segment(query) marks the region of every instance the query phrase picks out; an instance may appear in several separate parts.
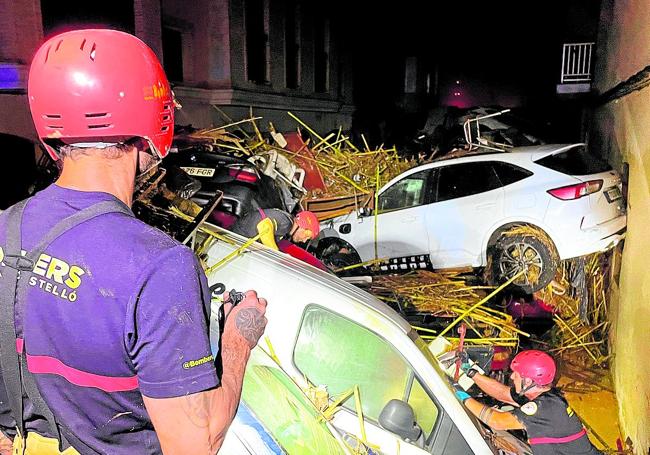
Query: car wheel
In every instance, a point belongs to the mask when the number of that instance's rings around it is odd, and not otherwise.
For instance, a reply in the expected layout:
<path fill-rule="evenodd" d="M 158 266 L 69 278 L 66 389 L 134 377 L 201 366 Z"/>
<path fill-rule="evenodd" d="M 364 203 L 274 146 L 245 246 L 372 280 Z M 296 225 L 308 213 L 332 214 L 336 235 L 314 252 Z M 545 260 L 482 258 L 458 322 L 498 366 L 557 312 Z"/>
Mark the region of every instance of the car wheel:
<path fill-rule="evenodd" d="M 540 229 L 524 227 L 512 229 L 516 232 L 504 232 L 494 246 L 492 256 L 491 254 L 493 284 L 502 283 L 518 274 L 523 270 L 523 274 L 512 283 L 528 293 L 536 292 L 547 286 L 553 279 L 556 273 L 559 261 L 557 253 L 552 242 Z M 522 230 L 526 232 L 520 233 L 514 233 Z"/>
<path fill-rule="evenodd" d="M 309 248 L 310 252 L 330 268 L 337 269 L 357 264 L 362 262 L 360 257 L 352 245 L 348 242 L 342 239 L 335 237 L 327 237 L 320 240 L 315 248 Z"/>

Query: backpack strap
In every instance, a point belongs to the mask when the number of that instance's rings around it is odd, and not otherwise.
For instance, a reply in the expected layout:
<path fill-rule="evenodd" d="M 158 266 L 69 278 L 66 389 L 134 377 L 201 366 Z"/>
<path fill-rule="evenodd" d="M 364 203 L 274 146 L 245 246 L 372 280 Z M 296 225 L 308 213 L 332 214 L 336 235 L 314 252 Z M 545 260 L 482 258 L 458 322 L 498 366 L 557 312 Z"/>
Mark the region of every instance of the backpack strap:
<path fill-rule="evenodd" d="M 15 219 L 21 220 L 23 211 L 26 205 L 27 199 L 9 208 L 5 213 L 7 217 L 6 244 L 7 250 L 2 261 L 6 264 L 0 273 L 0 365 L 2 369 L 2 374 L 9 402 L 18 432 L 21 437 L 25 438 L 25 427 L 23 417 L 23 389 L 21 379 L 21 369 L 20 360 L 17 354 L 14 305 L 20 270 L 26 270 L 30 266 L 27 262 L 21 260 L 20 247 L 16 245 L 16 236 L 20 236 L 20 223 L 16 224 Z M 16 266 L 11 266 L 13 261 Z"/>
<path fill-rule="evenodd" d="M 47 420 L 52 433 L 59 441 L 60 451 L 64 450 L 71 445 L 71 440 L 75 448 L 86 449 L 84 453 L 91 453 L 95 451 L 79 440 L 73 433 L 56 421 L 52 412 L 41 395 L 32 374 L 28 371 L 24 349 L 18 349 L 15 325 L 15 307 L 19 300 L 23 305 L 26 292 L 24 284 L 31 273 L 38 258 L 53 241 L 68 231 L 85 222 L 107 213 L 122 213 L 133 218 L 133 214 L 127 206 L 117 199 L 100 202 L 77 212 L 62 220 L 46 233 L 31 251 L 23 256 L 21 234 L 23 213 L 29 199 L 12 206 L 7 211 L 6 250 L 3 261 L 5 265 L 0 278 L 0 365 L 12 412 L 17 428 L 25 442 L 23 451 L 26 445 L 26 437 L 24 417 L 24 394 L 29 398 L 38 413 Z"/>

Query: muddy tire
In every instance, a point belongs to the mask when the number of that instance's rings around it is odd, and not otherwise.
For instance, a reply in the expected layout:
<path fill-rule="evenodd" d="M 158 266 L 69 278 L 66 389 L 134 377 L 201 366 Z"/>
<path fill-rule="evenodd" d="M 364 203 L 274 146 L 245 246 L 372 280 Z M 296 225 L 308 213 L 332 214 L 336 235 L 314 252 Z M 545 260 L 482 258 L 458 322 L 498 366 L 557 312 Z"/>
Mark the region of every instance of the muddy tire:
<path fill-rule="evenodd" d="M 529 233 L 503 233 L 492 248 L 491 257 L 491 284 L 497 285 L 506 281 L 524 269 L 525 273 L 512 283 L 526 293 L 531 293 L 541 290 L 551 282 L 555 276 L 559 262 L 558 254 L 552 242 L 541 230 L 531 228 Z"/>

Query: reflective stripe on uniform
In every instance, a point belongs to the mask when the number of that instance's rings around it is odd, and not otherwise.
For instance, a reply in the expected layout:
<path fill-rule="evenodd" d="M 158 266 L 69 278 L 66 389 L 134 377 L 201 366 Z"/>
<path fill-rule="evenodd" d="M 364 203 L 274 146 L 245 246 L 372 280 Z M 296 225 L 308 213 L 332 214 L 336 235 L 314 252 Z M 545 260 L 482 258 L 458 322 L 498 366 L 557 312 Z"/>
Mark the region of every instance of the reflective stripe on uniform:
<path fill-rule="evenodd" d="M 563 437 L 543 437 L 531 438 L 528 440 L 530 445 L 545 444 L 559 444 L 571 442 L 576 440 L 586 435 L 586 429 L 583 428 L 580 432 L 569 436 Z"/>
<path fill-rule="evenodd" d="M 68 366 L 58 359 L 50 356 L 26 354 L 26 360 L 29 371 L 34 374 L 54 374 L 62 377 L 72 384 L 82 387 L 90 387 L 97 388 L 108 393 L 129 391 L 138 389 L 138 376 L 118 377 L 101 375 L 84 371 Z M 19 354 L 23 353 L 24 342 L 20 337 L 16 341 L 16 349 Z"/>

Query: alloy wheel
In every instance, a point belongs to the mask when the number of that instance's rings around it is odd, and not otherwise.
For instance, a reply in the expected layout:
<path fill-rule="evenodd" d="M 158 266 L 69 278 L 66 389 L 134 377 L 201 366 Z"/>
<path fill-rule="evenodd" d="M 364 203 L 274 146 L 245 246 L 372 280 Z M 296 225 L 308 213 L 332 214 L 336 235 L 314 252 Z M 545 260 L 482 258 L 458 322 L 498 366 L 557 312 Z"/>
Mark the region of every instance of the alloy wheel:
<path fill-rule="evenodd" d="M 527 242 L 517 242 L 509 245 L 504 249 L 499 262 L 499 266 L 502 276 L 508 279 L 512 278 L 523 270 L 524 274 L 515 280 L 514 283 L 520 285 L 533 286 L 538 280 L 542 273 L 544 262 L 542 256 L 538 250 Z"/>

